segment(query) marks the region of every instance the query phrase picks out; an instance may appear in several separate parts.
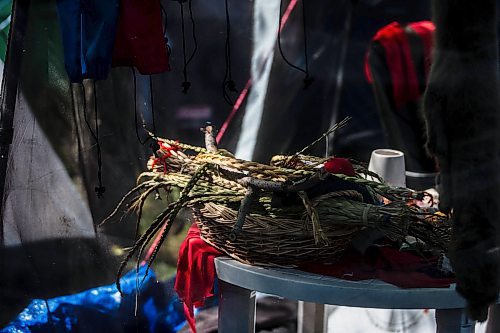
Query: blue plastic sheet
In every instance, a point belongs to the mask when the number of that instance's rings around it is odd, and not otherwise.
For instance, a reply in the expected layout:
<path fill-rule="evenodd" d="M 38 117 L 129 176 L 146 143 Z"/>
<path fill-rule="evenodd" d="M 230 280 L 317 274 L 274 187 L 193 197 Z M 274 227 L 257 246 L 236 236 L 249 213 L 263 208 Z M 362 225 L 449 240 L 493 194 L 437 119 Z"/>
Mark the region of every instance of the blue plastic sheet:
<path fill-rule="evenodd" d="M 173 289 L 173 279 L 163 283 L 157 281 L 154 272 L 150 270 L 147 277 L 140 283 L 146 270 L 143 266 L 139 271 L 139 281 L 135 271 L 129 273 L 121 279 L 123 295 L 122 297 L 114 284 L 91 289 L 77 294 L 45 300 L 35 299 L 6 327 L 0 330 L 1 333 L 50 332 L 104 332 L 108 333 L 121 332 L 152 332 L 165 333 L 176 332 L 185 325 L 182 303 L 178 299 Z M 140 286 L 137 301 L 137 315 L 136 312 L 136 285 Z"/>

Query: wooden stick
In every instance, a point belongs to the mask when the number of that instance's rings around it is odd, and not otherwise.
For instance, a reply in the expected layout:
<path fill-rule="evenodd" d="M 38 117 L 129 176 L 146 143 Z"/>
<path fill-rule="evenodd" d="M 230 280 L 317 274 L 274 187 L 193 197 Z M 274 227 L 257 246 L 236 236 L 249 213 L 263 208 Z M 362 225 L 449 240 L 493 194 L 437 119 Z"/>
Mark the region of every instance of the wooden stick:
<path fill-rule="evenodd" d="M 312 175 L 311 177 L 300 180 L 296 182 L 287 181 L 281 182 L 258 179 L 252 177 L 247 174 L 230 169 L 219 165 L 218 170 L 228 179 L 236 182 L 245 187 L 251 186 L 258 189 L 266 191 L 274 191 L 272 192 L 281 191 L 294 192 L 303 191 L 313 187 L 321 181 L 325 176 L 329 176 L 324 172 L 320 171 Z"/>
<path fill-rule="evenodd" d="M 237 238 L 237 237 L 241 232 L 247 215 L 248 215 L 252 201 L 256 195 L 256 190 L 252 185 L 248 185 L 245 197 L 242 200 L 238 211 L 237 220 L 232 230 L 229 235 L 229 239 L 234 242 Z"/>
<path fill-rule="evenodd" d="M 218 151 L 216 138 L 214 133 L 215 131 L 213 127 L 210 123 L 207 123 L 207 126 L 203 129 L 201 130 L 204 132 L 205 136 L 205 142 L 206 148 L 209 152 L 214 153 Z"/>

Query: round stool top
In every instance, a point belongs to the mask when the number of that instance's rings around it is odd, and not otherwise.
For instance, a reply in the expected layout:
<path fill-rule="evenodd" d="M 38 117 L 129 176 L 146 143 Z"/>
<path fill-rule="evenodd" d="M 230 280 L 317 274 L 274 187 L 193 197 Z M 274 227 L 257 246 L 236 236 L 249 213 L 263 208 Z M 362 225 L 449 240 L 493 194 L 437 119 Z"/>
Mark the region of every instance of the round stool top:
<path fill-rule="evenodd" d="M 274 268 L 269 268 L 247 265 L 226 257 L 215 258 L 216 271 L 219 279 L 228 283 L 247 289 L 284 297 L 290 299 L 325 304 L 374 308 L 401 309 L 420 309 L 424 308 L 437 309 L 465 308 L 465 301 L 455 290 L 454 284 L 447 288 L 423 288 L 403 289 L 379 280 L 349 281 L 315 274 L 292 269 Z"/>

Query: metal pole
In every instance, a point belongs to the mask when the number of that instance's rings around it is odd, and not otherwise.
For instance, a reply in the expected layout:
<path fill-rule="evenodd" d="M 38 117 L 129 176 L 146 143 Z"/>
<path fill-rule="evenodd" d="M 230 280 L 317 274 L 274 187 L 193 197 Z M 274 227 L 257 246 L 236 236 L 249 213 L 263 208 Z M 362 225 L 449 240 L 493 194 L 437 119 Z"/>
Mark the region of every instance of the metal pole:
<path fill-rule="evenodd" d="M 4 231 L 3 224 L 3 201 L 9 151 L 13 136 L 13 124 L 19 79 L 23 54 L 24 52 L 23 47 L 26 30 L 30 0 L 13 0 L 11 19 L 8 42 L 1 89 L 0 102 L 0 197 L 2 200 L 0 202 L 0 245 L 3 245 L 3 235 Z"/>

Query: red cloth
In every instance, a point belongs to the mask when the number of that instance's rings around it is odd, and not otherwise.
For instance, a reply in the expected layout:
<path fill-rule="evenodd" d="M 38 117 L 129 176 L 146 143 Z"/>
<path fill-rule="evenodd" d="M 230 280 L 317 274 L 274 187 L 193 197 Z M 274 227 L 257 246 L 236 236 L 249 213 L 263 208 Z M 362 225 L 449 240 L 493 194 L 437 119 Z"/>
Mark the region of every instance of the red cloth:
<path fill-rule="evenodd" d="M 332 264 L 325 264 L 307 263 L 300 265 L 299 269 L 313 273 L 335 277 L 348 280 L 357 281 L 371 279 L 378 279 L 402 288 L 445 288 L 455 281 L 451 278 L 433 276 L 433 273 L 437 273 L 437 258 L 431 258 L 425 259 L 408 252 L 402 252 L 392 247 L 386 246 L 372 246 L 369 250 L 368 254 L 362 255 L 352 250 L 345 253 L 340 260 Z"/>
<path fill-rule="evenodd" d="M 179 297 L 184 303 L 184 311 L 187 321 L 193 332 L 197 333 L 194 320 L 194 306 L 199 307 L 203 306 L 206 298 L 214 295 L 213 291 L 213 287 L 216 274 L 215 272 L 214 257 L 222 255 L 222 253 L 206 243 L 201 239 L 199 230 L 194 223 L 189 230 L 186 238 L 180 247 L 179 254 L 176 279 L 174 287 Z"/>
<path fill-rule="evenodd" d="M 421 94 L 419 87 L 419 82 L 411 52 L 409 41 L 404 27 L 397 22 L 393 22 L 379 30 L 371 42 L 378 42 L 383 46 L 393 89 L 393 97 L 396 108 L 399 109 L 409 102 L 415 102 L 420 98 Z M 421 39 L 424 46 L 424 55 L 426 67 L 426 77 L 430 67 L 430 63 L 433 40 L 434 25 L 428 21 L 410 23 L 408 27 L 414 31 Z M 370 84 L 373 80 L 370 70 L 367 58 L 365 64 L 365 73 Z"/>
<path fill-rule="evenodd" d="M 424 48 L 424 54 L 425 76 L 427 80 L 432 62 L 432 52 L 434 44 L 434 34 L 435 28 L 434 24 L 430 21 L 422 21 L 418 22 L 411 23 L 407 26 L 416 32 L 422 41 Z"/>
<path fill-rule="evenodd" d="M 324 167 L 327 172 L 334 174 L 343 174 L 345 175 L 354 177 L 355 175 L 355 171 L 351 163 L 348 159 L 336 157 L 333 157 L 324 163 Z"/>
<path fill-rule="evenodd" d="M 438 278 L 428 275 L 429 271 L 436 267 L 436 258 L 424 259 L 410 253 L 404 252 L 386 246 L 384 247 L 373 247 L 374 251 L 368 256 L 363 256 L 356 252 L 349 251 L 338 261 L 333 264 L 314 264 L 308 263 L 300 266 L 301 270 L 355 281 L 369 279 L 379 279 L 403 288 L 448 287 L 454 280 L 447 278 Z M 193 306 L 199 307 L 204 305 L 205 299 L 214 295 L 213 288 L 216 274 L 214 263 L 214 258 L 223 254 L 203 241 L 200 237 L 199 229 L 194 223 L 180 248 L 175 287 L 180 299 L 184 302 L 184 312 L 192 331 L 196 333 Z"/>
<path fill-rule="evenodd" d="M 141 74 L 155 74 L 167 71 L 170 71 L 169 58 L 167 51 L 167 46 L 163 35 L 163 31 L 160 0 L 121 0 L 118 24 L 113 54 L 113 66 L 135 66 Z"/>

